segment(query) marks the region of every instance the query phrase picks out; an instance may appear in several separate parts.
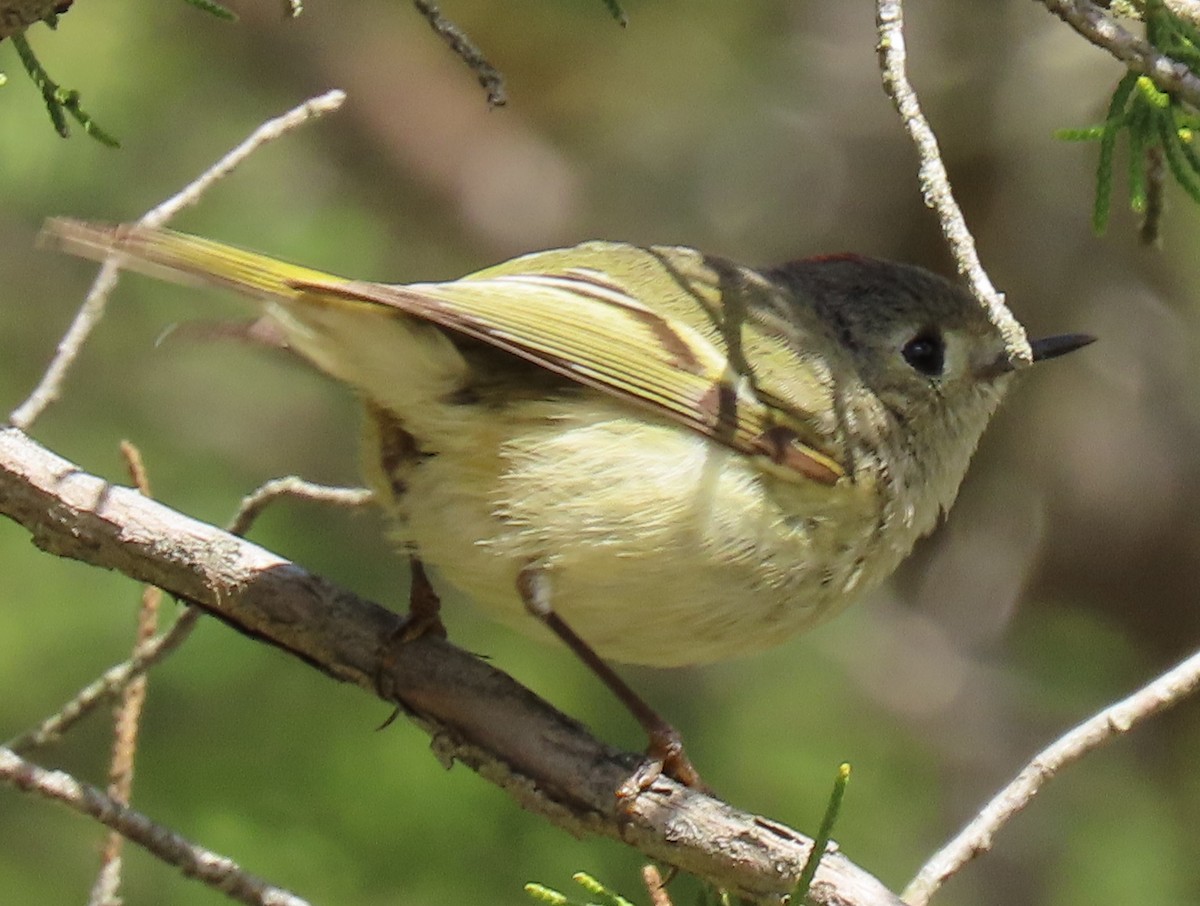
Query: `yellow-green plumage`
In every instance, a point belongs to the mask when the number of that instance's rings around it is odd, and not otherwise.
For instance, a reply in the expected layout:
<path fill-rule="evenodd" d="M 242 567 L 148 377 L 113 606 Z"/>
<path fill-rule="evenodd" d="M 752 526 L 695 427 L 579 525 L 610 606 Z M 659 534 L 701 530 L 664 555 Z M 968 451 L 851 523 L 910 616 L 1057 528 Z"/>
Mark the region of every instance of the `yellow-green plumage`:
<path fill-rule="evenodd" d="M 66 250 L 93 257 L 116 256 L 124 266 L 235 290 L 256 297 L 296 351 L 357 391 L 367 405 L 364 456 L 368 481 L 396 521 L 397 539 L 500 620 L 539 632 L 517 593 L 517 575 L 532 566 L 546 571 L 555 609 L 602 657 L 663 666 L 704 662 L 760 650 L 822 620 L 888 575 L 953 498 L 979 436 L 1000 397 L 1009 369 L 1000 335 L 965 293 L 924 271 L 862 259 L 842 259 L 759 272 L 683 249 L 595 242 L 521 257 L 453 282 L 397 286 L 351 281 L 169 231 L 52 221 L 48 232 Z M 900 353 L 915 336 L 934 327 L 945 344 L 945 373 L 916 374 Z M 831 280 L 848 295 L 842 308 L 817 296 Z M 884 286 L 894 291 L 886 305 L 875 298 Z"/>

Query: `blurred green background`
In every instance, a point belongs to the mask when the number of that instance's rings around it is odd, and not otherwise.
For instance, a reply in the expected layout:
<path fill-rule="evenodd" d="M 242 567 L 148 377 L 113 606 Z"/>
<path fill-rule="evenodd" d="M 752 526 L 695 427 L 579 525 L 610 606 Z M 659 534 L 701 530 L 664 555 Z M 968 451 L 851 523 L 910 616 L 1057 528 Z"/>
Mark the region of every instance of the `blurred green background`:
<path fill-rule="evenodd" d="M 58 214 L 127 221 L 171 194 L 263 120 L 330 86 L 350 93 L 344 110 L 262 151 L 175 225 L 353 276 L 396 281 L 451 278 L 521 252 L 595 237 L 686 244 L 758 264 L 844 248 L 950 269 L 933 217 L 920 204 L 913 153 L 878 83 L 870 3 L 629 1 L 630 27 L 619 29 L 598 0 L 444 4 L 508 78 L 510 106 L 489 112 L 473 77 L 404 2 L 310 3 L 299 21 L 283 21 L 278 3 L 238 4 L 242 24 L 220 23 L 183 4 L 79 0 L 54 33 L 35 25 L 28 36 L 47 67 L 125 146 L 112 152 L 82 135 L 57 139 L 8 42 L 0 44 L 0 116 L 0 410 L 11 411 L 34 385 L 90 280 L 88 264 L 32 250 L 43 217 Z M 682 731 L 705 778 L 733 803 L 812 832 L 840 761 L 851 761 L 855 774 L 837 837 L 846 854 L 896 888 L 1045 742 L 1186 654 L 1200 637 L 1199 212 L 1173 189 L 1162 251 L 1137 246 L 1135 219 L 1119 210 L 1105 239 L 1088 232 L 1096 147 L 1055 143 L 1052 129 L 1098 122 L 1121 68 L 1031 2 L 926 0 L 909 9 L 910 64 L 987 267 L 1033 333 L 1090 330 L 1102 343 L 1024 377 L 988 433 L 951 518 L 885 589 L 824 628 L 755 659 L 685 672 L 625 671 Z M 522 903 L 530 879 L 563 887 L 580 868 L 637 897 L 637 855 L 607 841 L 576 841 L 534 819 L 463 768 L 446 773 L 411 726 L 375 732 L 385 707 L 209 620 L 152 679 L 134 787 L 137 808 L 318 904 Z M 171 323 L 246 312 L 236 301 L 129 277 L 54 407 L 31 434 L 87 469 L 125 483 L 116 444 L 125 437 L 142 447 L 157 497 L 191 514 L 221 523 L 262 479 L 293 472 L 323 482 L 354 483 L 356 414 L 346 392 L 284 359 L 236 344 L 156 339 Z M 938 900 L 946 904 L 1200 903 L 1200 704 L 1189 702 L 1058 778 Z M 0 521 L 0 738 L 27 728 L 129 648 L 138 590 L 131 582 L 37 552 L 22 529 Z M 96 867 L 101 831 L 66 811 L 0 788 L 0 902 L 82 902 Z M 381 602 L 403 606 L 406 570 L 385 548 L 376 516 L 286 503 L 267 512 L 250 537 Z M 451 634 L 620 745 L 643 744 L 627 717 L 565 652 L 517 637 L 450 601 Z M 128 856 L 126 903 L 214 904 L 223 899 L 133 850 Z M 110 732 L 98 715 L 39 759 L 102 785 Z"/>

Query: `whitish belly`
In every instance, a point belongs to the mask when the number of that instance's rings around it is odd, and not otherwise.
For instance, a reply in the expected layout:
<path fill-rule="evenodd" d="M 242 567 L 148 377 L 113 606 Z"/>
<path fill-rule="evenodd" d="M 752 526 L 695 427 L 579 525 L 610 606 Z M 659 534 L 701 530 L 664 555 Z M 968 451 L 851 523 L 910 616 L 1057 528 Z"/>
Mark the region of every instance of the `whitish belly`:
<path fill-rule="evenodd" d="M 674 425 L 649 423 L 618 411 L 583 423 L 542 422 L 513 433 L 500 444 L 441 452 L 410 472 L 405 499 L 409 516 L 405 534 L 424 559 L 492 616 L 525 632 L 544 634 L 539 622 L 527 613 L 517 593 L 517 574 L 530 566 L 547 570 L 552 606 L 601 656 L 620 661 L 660 666 L 693 664 L 733 657 L 767 648 L 831 615 L 893 567 L 896 558 L 880 552 L 886 545 L 875 488 L 862 483 L 832 488 L 810 482 L 786 484 L 765 477 L 744 457 Z"/>

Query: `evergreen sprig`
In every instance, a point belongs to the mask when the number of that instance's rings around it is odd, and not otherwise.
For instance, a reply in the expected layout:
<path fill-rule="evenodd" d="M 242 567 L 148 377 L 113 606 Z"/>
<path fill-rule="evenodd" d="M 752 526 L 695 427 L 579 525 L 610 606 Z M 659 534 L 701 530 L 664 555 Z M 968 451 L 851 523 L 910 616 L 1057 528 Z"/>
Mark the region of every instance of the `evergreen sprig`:
<path fill-rule="evenodd" d="M 52 79 L 35 54 L 23 30 L 11 35 L 11 41 L 26 72 L 41 94 L 55 131 L 66 139 L 70 134 L 68 117 L 75 120 L 87 134 L 108 147 L 119 148 L 118 140 L 101 127 L 82 106 L 80 91 L 64 88 Z M 236 14 L 214 0 L 184 0 L 190 4 L 221 19 L 236 20 Z M 59 14 L 69 6 L 68 2 L 49 12 L 41 21 L 53 30 L 57 26 Z M 298 14 L 301 0 L 290 0 L 289 7 L 292 15 Z M 0 87 L 4 86 L 8 78 L 0 72 Z"/>
<path fill-rule="evenodd" d="M 214 0 L 184 0 L 195 7 L 218 18 L 228 21 L 237 21 L 237 15 L 231 10 Z M 299 12 L 288 12 L 293 18 Z M 298 2 L 295 6 L 299 6 Z"/>
<path fill-rule="evenodd" d="M 55 129 L 64 139 L 70 135 L 67 119 L 68 115 L 79 123 L 85 133 L 109 147 L 119 147 L 119 142 L 101 127 L 80 105 L 80 92 L 61 87 L 51 78 L 35 55 L 22 31 L 12 35 L 11 39 L 26 72 L 40 92 Z M 52 28 L 57 24 L 57 17 L 53 14 L 44 21 Z"/>
<path fill-rule="evenodd" d="M 850 763 L 844 763 L 839 766 L 833 789 L 811 850 L 803 868 L 799 880 L 791 898 L 792 903 L 801 905 L 805 902 L 820 863 L 831 841 L 833 831 L 840 813 L 851 771 Z"/>
<path fill-rule="evenodd" d="M 1144 216 L 1143 236 L 1150 242 L 1157 236 L 1157 219 L 1161 210 L 1163 160 L 1174 181 L 1200 205 L 1200 158 L 1195 145 L 1200 119 L 1196 112 L 1169 93 L 1161 91 L 1149 77 L 1129 71 L 1115 87 L 1104 122 L 1090 127 L 1056 131 L 1059 140 L 1100 142 L 1092 223 L 1096 234 L 1105 233 L 1111 208 L 1115 149 L 1122 134 L 1129 146 L 1129 205 L 1133 211 Z M 1200 31 L 1193 24 L 1172 14 L 1160 0 L 1146 0 L 1140 10 L 1148 42 L 1162 53 L 1200 73 Z"/>
<path fill-rule="evenodd" d="M 571 878 L 593 897 L 599 897 L 603 902 L 599 904 L 592 901 L 577 901 L 558 891 L 536 883 L 526 884 L 524 890 L 532 897 L 547 906 L 634 906 L 628 899 L 609 889 L 594 877 L 584 872 L 577 872 Z"/>

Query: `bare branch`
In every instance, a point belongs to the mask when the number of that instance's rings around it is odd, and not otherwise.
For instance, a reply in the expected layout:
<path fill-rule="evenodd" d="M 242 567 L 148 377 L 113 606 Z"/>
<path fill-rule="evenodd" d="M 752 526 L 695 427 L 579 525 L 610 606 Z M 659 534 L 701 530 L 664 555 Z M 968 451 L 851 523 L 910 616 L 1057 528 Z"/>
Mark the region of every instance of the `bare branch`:
<path fill-rule="evenodd" d="M 1071 730 L 1041 752 L 951 841 L 930 859 L 904 891 L 902 897 L 911 906 L 924 906 L 943 883 L 969 861 L 990 849 L 994 834 L 1029 803 L 1047 781 L 1064 768 L 1100 746 L 1130 732 L 1134 726 L 1176 704 L 1200 688 L 1200 653 L 1196 653 L 1123 700 L 1108 707 Z"/>
<path fill-rule="evenodd" d="M 299 499 L 321 502 L 326 504 L 350 508 L 364 505 L 371 500 L 371 492 L 364 488 L 332 487 L 309 482 L 297 476 L 285 476 L 267 482 L 242 500 L 237 513 L 227 529 L 231 534 L 243 536 L 264 509 L 279 498 L 289 496 Z"/>
<path fill-rule="evenodd" d="M 650 898 L 651 906 L 674 906 L 664 880 L 657 866 L 650 864 L 645 864 L 640 872 Z"/>
<path fill-rule="evenodd" d="M 24 753 L 52 742 L 94 709 L 116 695 L 130 682 L 160 661 L 181 644 L 191 632 L 202 613 L 198 608 L 188 607 L 180 616 L 171 629 L 139 647 L 131 659 L 111 668 L 83 689 L 61 709 L 36 728 L 4 743 L 5 747 L 19 753 Z"/>
<path fill-rule="evenodd" d="M 980 263 L 973 238 L 954 197 L 934 132 L 921 110 L 915 91 L 908 79 L 902 0 L 877 0 L 878 49 L 884 87 L 891 97 L 916 148 L 920 161 L 918 177 L 925 204 L 936 212 L 945 238 L 959 271 L 1002 335 L 1010 357 L 1016 362 L 1032 364 L 1032 353 L 1023 328 L 1008 309 L 1003 296 L 994 287 Z"/>
<path fill-rule="evenodd" d="M 1186 65 L 1159 52 L 1147 42 L 1131 33 L 1106 14 L 1105 10 L 1089 0 L 1038 0 L 1051 12 L 1060 18 L 1093 44 L 1106 50 L 1130 69 L 1149 77 L 1160 90 L 1171 93 L 1200 110 L 1200 77 Z"/>
<path fill-rule="evenodd" d="M 511 795 L 519 804 L 577 835 L 596 834 L 623 841 L 657 861 L 691 872 L 739 896 L 772 900 L 792 890 L 812 843 L 806 836 L 662 778 L 637 797 L 620 801 L 614 794 L 644 759 L 598 742 L 582 727 L 485 662 L 429 635 L 395 646 L 401 616 L 357 597 L 263 549 L 87 473 L 34 443 L 16 428 L 0 429 L 0 511 L 26 527 L 42 550 L 118 571 L 193 602 L 238 630 L 288 652 L 329 675 L 377 695 L 380 684 L 393 689 L 409 716 L 433 737 L 433 748 L 443 761 L 459 760 Z M 882 884 L 837 852 L 824 857 L 809 896 L 814 904 L 902 905 Z"/>
<path fill-rule="evenodd" d="M 485 89 L 488 106 L 494 108 L 506 105 L 507 95 L 503 77 L 499 71 L 492 66 L 474 42 L 456 25 L 442 15 L 437 5 L 426 0 L 413 0 L 414 5 L 419 13 L 425 18 L 431 27 L 445 42 L 475 73 L 479 84 Z"/>
<path fill-rule="evenodd" d="M 117 803 L 128 805 L 131 800 L 135 756 L 139 730 L 147 689 L 147 676 L 143 673 L 130 681 L 121 692 L 114 714 L 114 736 L 109 774 L 108 795 Z M 101 865 L 89 896 L 88 906 L 120 906 L 119 895 L 124 837 L 114 830 L 109 833 L 101 852 Z M 144 586 L 141 598 L 133 648 L 133 655 L 154 637 L 162 596 L 161 590 L 153 586 Z M 134 485 L 142 495 L 151 496 L 148 476 L 140 450 L 129 441 L 122 441 L 120 448 Z"/>
<path fill-rule="evenodd" d="M 345 101 L 345 94 L 339 90 L 333 90 L 311 99 L 281 116 L 263 123 L 251 135 L 185 188 L 144 215 L 137 223 L 149 226 L 162 226 L 184 208 L 197 203 L 205 192 L 263 145 L 284 135 L 314 118 L 337 109 Z M 119 268 L 113 263 L 105 263 L 101 268 L 75 318 L 58 345 L 55 355 L 38 385 L 30 395 L 9 417 L 9 423 L 25 430 L 60 396 L 62 385 L 70 368 L 90 334 L 102 318 L 110 295 L 118 280 Z"/>
<path fill-rule="evenodd" d="M 29 26 L 58 14 L 65 13 L 70 4 L 70 0 L 8 0 L 0 0 L 0 39 L 21 33 Z"/>
<path fill-rule="evenodd" d="M 198 879 L 239 902 L 255 906 L 308 906 L 307 902 L 292 894 L 245 872 L 233 861 L 203 848 L 155 823 L 145 815 L 122 805 L 95 788 L 81 783 L 63 771 L 49 771 L 22 759 L 8 748 L 0 748 L 0 778 L 14 787 L 58 801 L 83 814 L 91 816 L 180 870 L 184 875 Z"/>

